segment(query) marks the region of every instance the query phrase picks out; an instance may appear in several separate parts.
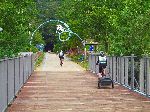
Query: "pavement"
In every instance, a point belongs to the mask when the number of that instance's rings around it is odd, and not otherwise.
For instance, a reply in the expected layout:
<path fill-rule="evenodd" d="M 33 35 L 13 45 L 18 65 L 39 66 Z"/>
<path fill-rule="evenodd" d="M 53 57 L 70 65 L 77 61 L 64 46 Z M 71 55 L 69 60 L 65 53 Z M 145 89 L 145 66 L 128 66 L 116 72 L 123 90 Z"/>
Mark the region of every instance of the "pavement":
<path fill-rule="evenodd" d="M 6 111 L 9 112 L 150 112 L 150 99 L 129 90 L 116 84 L 114 90 L 109 87 L 100 89 L 97 89 L 97 76 L 86 70 L 70 60 L 69 58 L 65 58 L 62 68 L 59 64 L 59 59 L 56 54 L 52 54 L 46 53 L 43 63 L 37 68 L 25 84 L 21 89 L 16 98 L 8 108 Z"/>

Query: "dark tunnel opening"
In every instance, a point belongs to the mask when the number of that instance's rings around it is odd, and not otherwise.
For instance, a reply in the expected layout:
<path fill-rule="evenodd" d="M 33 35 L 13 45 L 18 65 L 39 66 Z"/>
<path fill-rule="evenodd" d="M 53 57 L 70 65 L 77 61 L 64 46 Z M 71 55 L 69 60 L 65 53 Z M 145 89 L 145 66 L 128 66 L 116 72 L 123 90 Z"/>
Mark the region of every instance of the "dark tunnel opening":
<path fill-rule="evenodd" d="M 45 53 L 46 52 L 50 51 L 53 52 L 54 44 L 53 42 L 49 42 L 48 44 L 47 42 L 44 48 Z"/>

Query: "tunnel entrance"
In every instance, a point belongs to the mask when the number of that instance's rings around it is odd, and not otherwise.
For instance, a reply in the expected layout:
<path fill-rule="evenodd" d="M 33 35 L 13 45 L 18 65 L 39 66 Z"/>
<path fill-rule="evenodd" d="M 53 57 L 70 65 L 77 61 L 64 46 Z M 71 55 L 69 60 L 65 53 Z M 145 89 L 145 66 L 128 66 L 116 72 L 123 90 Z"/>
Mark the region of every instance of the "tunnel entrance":
<path fill-rule="evenodd" d="M 42 34 L 44 38 L 45 43 L 44 50 L 46 52 L 50 51 L 53 52 L 54 45 L 55 39 L 56 41 L 55 35 L 51 33 L 47 34 L 48 31 L 45 30 L 43 34 Z"/>
<path fill-rule="evenodd" d="M 48 42 L 50 43 L 46 43 L 46 45 L 44 47 L 44 51 L 46 52 L 50 51 L 53 52 L 54 44 L 53 42 Z"/>

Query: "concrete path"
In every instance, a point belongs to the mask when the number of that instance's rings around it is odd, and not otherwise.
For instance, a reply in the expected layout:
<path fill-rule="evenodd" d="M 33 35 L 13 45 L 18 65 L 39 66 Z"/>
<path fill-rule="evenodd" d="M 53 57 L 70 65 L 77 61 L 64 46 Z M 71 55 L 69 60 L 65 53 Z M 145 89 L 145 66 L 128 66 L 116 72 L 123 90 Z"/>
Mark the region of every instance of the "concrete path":
<path fill-rule="evenodd" d="M 132 92 L 120 86 L 116 85 L 114 89 L 107 88 L 101 89 L 97 89 L 97 77 L 91 73 L 85 70 L 75 63 L 72 62 L 65 58 L 65 59 L 64 63 L 62 67 L 59 65 L 59 61 L 58 57 L 54 54 L 46 54 L 46 56 L 42 65 L 35 71 L 21 90 L 17 97 L 12 104 L 7 110 L 7 112 L 150 112 L 150 100 L 138 94 Z"/>

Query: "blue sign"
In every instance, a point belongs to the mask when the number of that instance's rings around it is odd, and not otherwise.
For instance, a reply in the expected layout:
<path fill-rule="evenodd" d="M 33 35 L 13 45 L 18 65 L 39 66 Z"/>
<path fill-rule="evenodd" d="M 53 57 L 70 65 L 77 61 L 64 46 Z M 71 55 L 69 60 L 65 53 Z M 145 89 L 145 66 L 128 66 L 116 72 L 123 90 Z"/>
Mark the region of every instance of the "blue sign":
<path fill-rule="evenodd" d="M 94 50 L 94 46 L 92 44 L 89 49 L 89 51 L 93 51 Z"/>
<path fill-rule="evenodd" d="M 44 47 L 44 45 L 42 44 L 38 44 L 35 46 L 39 49 L 37 50 L 43 51 Z"/>

